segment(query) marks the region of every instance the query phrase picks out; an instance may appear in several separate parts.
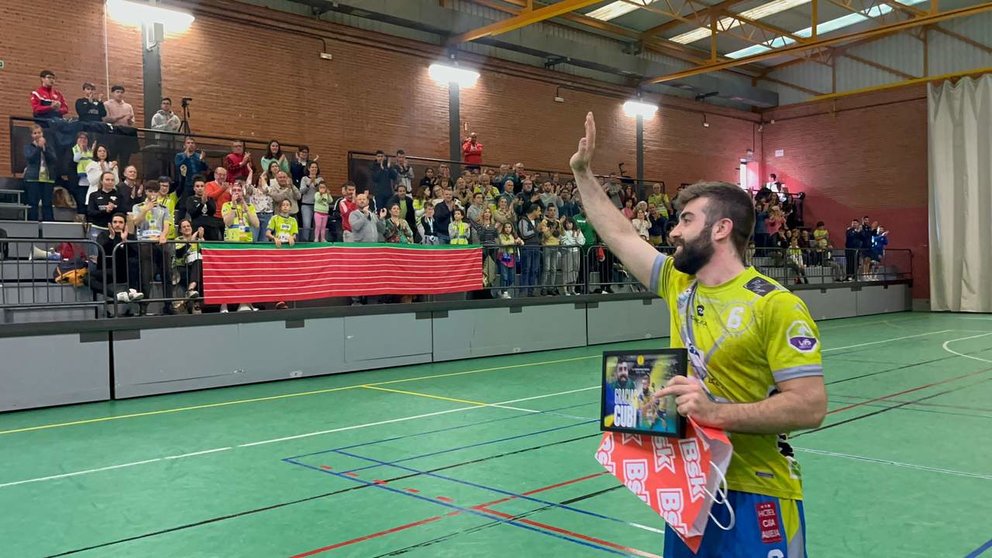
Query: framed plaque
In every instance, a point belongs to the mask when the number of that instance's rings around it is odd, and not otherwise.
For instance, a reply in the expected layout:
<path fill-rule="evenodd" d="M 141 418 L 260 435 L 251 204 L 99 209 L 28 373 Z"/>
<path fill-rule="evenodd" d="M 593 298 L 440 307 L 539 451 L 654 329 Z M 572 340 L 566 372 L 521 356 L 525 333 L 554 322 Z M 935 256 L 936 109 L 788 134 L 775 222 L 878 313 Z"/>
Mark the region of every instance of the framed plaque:
<path fill-rule="evenodd" d="M 601 430 L 678 438 L 684 437 L 686 419 L 678 414 L 674 395 L 658 399 L 654 394 L 664 387 L 671 378 L 677 375 L 685 376 L 687 371 L 687 351 L 683 349 L 660 349 L 654 350 L 604 352 L 602 363 Z"/>

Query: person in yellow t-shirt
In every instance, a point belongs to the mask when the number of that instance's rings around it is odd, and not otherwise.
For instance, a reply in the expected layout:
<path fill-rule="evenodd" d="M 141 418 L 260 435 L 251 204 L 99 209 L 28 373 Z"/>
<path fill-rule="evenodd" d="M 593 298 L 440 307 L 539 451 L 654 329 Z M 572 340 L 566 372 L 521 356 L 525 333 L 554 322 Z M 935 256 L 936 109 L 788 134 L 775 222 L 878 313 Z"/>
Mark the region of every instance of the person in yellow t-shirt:
<path fill-rule="evenodd" d="M 243 187 L 237 183 L 230 187 L 231 201 L 225 202 L 221 209 L 225 227 L 224 239 L 228 242 L 253 242 L 254 236 L 252 229 L 259 227 L 259 220 L 253 205 L 248 202 L 244 195 Z"/>
<path fill-rule="evenodd" d="M 805 528 L 800 471 L 784 434 L 794 430 L 819 427 L 825 417 L 827 401 L 817 327 L 801 299 L 742 261 L 754 224 L 754 205 L 747 192 L 729 183 L 698 183 L 683 190 L 675 201 L 678 223 L 670 235 L 677 251 L 668 257 L 640 239 L 601 188 L 590 167 L 596 140 L 595 122 L 590 112 L 585 123 L 586 133 L 570 162 L 589 222 L 609 248 L 637 278 L 666 301 L 671 314 L 672 347 L 685 347 L 689 353 L 690 377 L 676 376 L 654 395 L 658 398 L 675 395 L 678 413 L 729 433 L 734 452 L 726 474 L 728 489 L 727 501 L 737 516 L 734 522 L 726 506 L 714 506 L 711 515 L 723 526 L 734 525 L 727 530 L 710 524 L 698 553 L 692 553 L 671 528 L 666 528 L 664 554 L 666 558 L 753 556 L 805 557 Z"/>
<path fill-rule="evenodd" d="M 267 227 L 266 237 L 274 242 L 278 248 L 285 243 L 291 246 L 295 245 L 298 232 L 298 224 L 295 218 L 289 216 L 292 208 L 291 200 L 285 199 L 280 202 L 278 215 L 273 216 L 270 220 Z"/>

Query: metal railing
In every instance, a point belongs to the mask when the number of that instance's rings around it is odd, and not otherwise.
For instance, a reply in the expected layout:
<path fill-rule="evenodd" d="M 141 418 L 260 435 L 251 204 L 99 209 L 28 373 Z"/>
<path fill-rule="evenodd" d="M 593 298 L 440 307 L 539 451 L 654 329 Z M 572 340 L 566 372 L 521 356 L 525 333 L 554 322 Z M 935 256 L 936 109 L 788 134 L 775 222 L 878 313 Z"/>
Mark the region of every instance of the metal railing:
<path fill-rule="evenodd" d="M 106 265 L 110 265 L 102 246 L 92 240 L 78 239 L 40 239 L 6 238 L 0 240 L 0 310 L 15 310 L 93 309 L 98 317 L 107 317 L 108 285 L 101 280 Z M 78 285 L 72 284 L 74 278 Z"/>
<path fill-rule="evenodd" d="M 415 178 L 412 184 L 413 191 L 409 192 L 412 196 L 419 187 L 421 179 L 426 176 L 427 168 L 435 170 L 435 176 L 440 176 L 438 169 L 443 165 L 447 166 L 450 172 L 450 177 L 453 183 L 462 175 L 463 170 L 475 166 L 464 162 L 436 158 L 416 156 L 407 154 L 405 158 L 413 169 Z M 348 179 L 355 183 L 359 191 L 370 190 L 372 185 L 370 167 L 375 159 L 375 152 L 348 151 Z M 535 190 L 539 190 L 544 181 L 557 181 L 562 184 L 573 180 L 572 170 L 555 170 L 526 167 L 525 172 L 534 182 Z M 653 184 L 658 183 L 662 185 L 662 191 L 670 195 L 674 193 L 667 188 L 663 180 L 647 180 L 639 181 L 626 175 L 621 163 L 615 176 L 622 186 L 630 185 L 634 186 L 638 199 L 646 199 L 651 192 Z M 487 163 L 479 166 L 494 176 L 498 176 L 500 164 Z M 395 157 L 392 152 L 386 155 L 391 162 Z M 608 175 L 596 175 L 601 179 L 607 179 Z M 502 163 L 514 164 L 511 160 Z M 503 185 L 499 184 L 501 190 Z"/>
<path fill-rule="evenodd" d="M 136 165 L 141 177 L 152 178 L 165 175 L 176 181 L 175 155 L 183 150 L 184 137 L 189 134 L 142 128 L 123 128 L 128 133 L 114 133 L 121 130 L 101 123 L 86 123 L 75 120 L 54 121 L 50 120 L 39 120 L 29 117 L 10 116 L 9 121 L 10 151 L 10 174 L 20 176 L 26 165 L 23 150 L 31 141 L 31 126 L 37 122 L 43 126 L 46 139 L 50 145 L 55 146 L 58 158 L 57 175 L 65 178 L 67 184 L 75 184 L 76 169 L 72 154 L 78 132 L 88 132 L 90 147 L 97 143 L 108 147 L 110 160 L 117 160 L 121 170 L 128 165 Z M 266 152 L 269 140 L 252 139 L 212 134 L 190 133 L 197 141 L 197 151 L 202 149 L 208 156 L 208 171 L 221 166 L 223 157 L 230 153 L 232 142 L 236 140 L 244 142 L 246 151 L 252 153 L 256 176 L 262 171 L 258 168 L 262 155 Z M 289 161 L 299 145 L 280 142 Z"/>
<path fill-rule="evenodd" d="M 117 244 L 108 256 L 101 245 L 90 239 L 0 239 L 0 310 L 93 308 L 98 318 L 126 315 L 200 313 L 203 297 L 201 247 L 211 243 L 201 241 L 192 244 L 181 239 L 164 242 L 131 240 Z M 644 292 L 648 289 L 629 273 L 621 261 L 603 245 L 581 246 L 503 246 L 488 244 L 482 250 L 483 286 L 476 293 L 484 298 L 513 298 Z M 784 285 L 859 282 L 886 282 L 912 278 L 912 251 L 898 248 L 879 253 L 862 250 L 781 248 L 751 248 L 745 256 L 746 262 Z M 58 270 L 86 269 L 85 283 L 75 288 L 53 282 Z M 657 246 L 660 253 L 674 254 L 672 246 Z M 425 296 L 414 300 L 430 302 L 435 297 Z M 72 253 L 67 260 L 65 246 L 70 244 Z"/>

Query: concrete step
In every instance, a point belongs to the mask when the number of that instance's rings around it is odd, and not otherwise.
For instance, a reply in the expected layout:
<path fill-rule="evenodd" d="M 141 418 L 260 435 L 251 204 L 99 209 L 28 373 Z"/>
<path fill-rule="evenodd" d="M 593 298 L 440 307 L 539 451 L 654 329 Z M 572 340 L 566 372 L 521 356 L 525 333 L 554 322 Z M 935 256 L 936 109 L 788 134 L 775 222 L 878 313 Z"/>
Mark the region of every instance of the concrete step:
<path fill-rule="evenodd" d="M 46 282 L 51 281 L 54 275 L 58 262 L 54 261 L 28 260 L 8 260 L 4 261 L 0 261 L 0 280 L 7 281 Z"/>

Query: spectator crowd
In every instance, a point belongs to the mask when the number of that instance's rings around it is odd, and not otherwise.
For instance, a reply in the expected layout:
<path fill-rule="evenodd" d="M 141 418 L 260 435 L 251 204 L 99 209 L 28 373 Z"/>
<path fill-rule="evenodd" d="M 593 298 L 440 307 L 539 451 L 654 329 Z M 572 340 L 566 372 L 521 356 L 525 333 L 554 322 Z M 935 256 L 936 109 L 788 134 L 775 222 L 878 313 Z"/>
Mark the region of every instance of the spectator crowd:
<path fill-rule="evenodd" d="M 140 177 L 127 148 L 97 143 L 86 131 L 76 134 L 67 189 L 75 203 L 78 221 L 85 222 L 90 236 L 110 258 L 121 243 L 128 244 L 127 289 L 115 294 L 120 302 L 142 301 L 154 276 L 172 276 L 191 301 L 200 295 L 199 241 L 270 242 L 280 247 L 302 242 L 409 243 L 465 245 L 476 244 L 484 246 L 484 285 L 496 297 L 578 294 L 584 270 L 599 272 L 599 292 L 612 292 L 611 285 L 622 280 L 623 268 L 599 247 L 597 235 L 587 223 L 574 182 L 555 173 L 528 172 L 522 163 L 487 166 L 483 164 L 483 145 L 474 131 L 462 142 L 462 171 L 455 176 L 447 163 L 422 166 L 420 177 L 402 149 L 391 155 L 379 150 L 367 168 L 368 186 L 361 189 L 352 181 L 330 183 L 322 173 L 319 158 L 304 144 L 289 154 L 273 139 L 260 154 L 250 153 L 242 141 L 232 141 L 229 151 L 213 165 L 194 137 L 186 136 L 172 158 L 172 175 Z M 774 174 L 772 180 L 755 193 L 756 219 L 751 253 L 771 249 L 778 266 L 791 268 L 801 283 L 808 265 L 836 266 L 829 232 L 821 221 L 814 230 L 803 229 L 794 197 Z M 24 174 L 30 220 L 42 219 L 50 221 L 58 164 L 54 148 L 46 142 L 42 124 L 67 117 L 68 105 L 49 70 L 41 72 L 41 86 L 31 94 L 31 104 L 37 123 L 24 153 L 28 162 Z M 605 192 L 644 241 L 659 247 L 668 245 L 668 235 L 677 214 L 662 182 L 640 189 L 629 179 L 612 174 L 600 179 Z M 79 121 L 103 122 L 111 126 L 134 126 L 134 109 L 124 100 L 125 88 L 115 84 L 107 101 L 92 83 L 84 83 L 75 107 Z M 845 247 L 856 251 L 860 258 L 848 258 L 843 280 L 870 275 L 887 245 L 887 230 L 865 218 L 849 227 Z M 151 129 L 177 133 L 183 125 L 167 97 L 151 120 Z M 246 302 L 238 310 L 249 311 L 255 308 Z M 119 285 L 122 277 L 107 278 Z"/>

